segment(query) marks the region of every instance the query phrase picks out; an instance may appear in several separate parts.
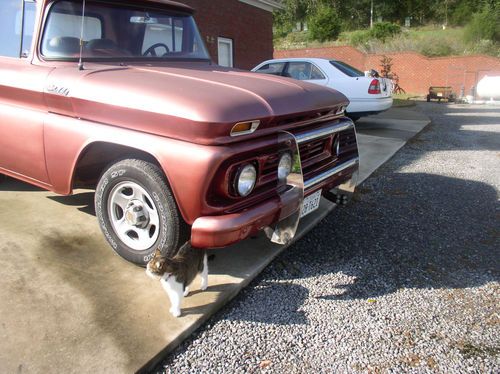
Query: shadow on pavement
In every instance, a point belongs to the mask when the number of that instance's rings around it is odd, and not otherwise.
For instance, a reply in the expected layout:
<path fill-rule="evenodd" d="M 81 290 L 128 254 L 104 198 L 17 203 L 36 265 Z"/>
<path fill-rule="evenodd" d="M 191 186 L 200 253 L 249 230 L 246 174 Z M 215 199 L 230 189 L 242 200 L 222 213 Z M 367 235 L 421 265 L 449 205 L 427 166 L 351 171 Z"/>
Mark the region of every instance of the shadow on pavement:
<path fill-rule="evenodd" d="M 69 206 L 73 206 L 78 207 L 77 209 L 82 212 L 86 213 L 90 215 L 95 216 L 94 196 L 96 194 L 92 191 L 90 192 L 82 192 L 76 193 L 72 195 L 66 196 L 48 196 L 49 199 L 62 204 Z"/>
<path fill-rule="evenodd" d="M 305 237 L 282 254 L 263 274 L 261 280 L 267 283 L 267 279 L 294 280 L 306 277 L 338 273 L 353 281 L 334 286 L 344 291 L 331 295 L 321 295 L 317 298 L 332 300 L 340 300 L 373 298 L 395 292 L 402 288 L 455 289 L 481 286 L 489 282 L 500 280 L 500 206 L 495 188 L 483 183 L 420 173 L 412 174 L 393 173 L 382 178 L 371 179 L 360 189 L 354 202 L 347 209 L 334 211 Z M 266 304 L 265 297 L 254 302 Z"/>

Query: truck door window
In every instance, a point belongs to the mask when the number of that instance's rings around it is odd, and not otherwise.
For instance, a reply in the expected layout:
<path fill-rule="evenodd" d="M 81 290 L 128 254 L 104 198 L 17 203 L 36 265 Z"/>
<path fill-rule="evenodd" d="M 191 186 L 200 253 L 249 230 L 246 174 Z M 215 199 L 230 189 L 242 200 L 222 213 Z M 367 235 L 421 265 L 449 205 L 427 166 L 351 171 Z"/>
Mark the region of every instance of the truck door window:
<path fill-rule="evenodd" d="M 21 57 L 27 57 L 30 51 L 33 37 L 35 23 L 36 13 L 36 4 L 31 1 L 24 1 L 24 18 L 20 14 L 16 19 L 16 34 L 20 34 L 22 29 Z"/>
<path fill-rule="evenodd" d="M 15 57 L 19 57 L 20 52 L 21 36 L 20 27 L 19 29 L 19 33 L 16 33 L 16 24 L 22 13 L 22 0 L 2 0 L 0 3 L 0 14 L 2 15 L 2 19 L 0 23 L 0 56 Z"/>

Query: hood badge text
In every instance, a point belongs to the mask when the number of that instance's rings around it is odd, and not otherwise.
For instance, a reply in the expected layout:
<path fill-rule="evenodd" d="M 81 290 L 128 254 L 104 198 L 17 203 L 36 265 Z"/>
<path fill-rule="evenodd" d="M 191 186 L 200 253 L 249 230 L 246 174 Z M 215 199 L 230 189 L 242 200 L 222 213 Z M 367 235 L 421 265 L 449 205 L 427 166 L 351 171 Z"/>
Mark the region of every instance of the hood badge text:
<path fill-rule="evenodd" d="M 64 87 L 51 84 L 46 87 L 46 91 L 49 93 L 58 95 L 63 96 L 69 96 L 70 90 L 69 88 Z"/>

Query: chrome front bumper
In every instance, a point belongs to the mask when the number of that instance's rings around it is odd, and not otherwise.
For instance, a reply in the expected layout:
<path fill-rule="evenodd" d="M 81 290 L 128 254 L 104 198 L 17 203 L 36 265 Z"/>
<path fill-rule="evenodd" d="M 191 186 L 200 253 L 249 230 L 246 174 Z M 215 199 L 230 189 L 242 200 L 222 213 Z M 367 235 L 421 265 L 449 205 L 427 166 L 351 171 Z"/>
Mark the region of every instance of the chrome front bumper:
<path fill-rule="evenodd" d="M 272 228 L 269 227 L 265 229 L 266 234 L 272 242 L 280 244 L 288 244 L 294 237 L 299 223 L 302 206 L 303 196 L 307 195 L 307 191 L 322 182 L 340 173 L 345 170 L 359 165 L 359 157 L 355 157 L 344 162 L 309 179 L 304 182 L 299 149 L 299 145 L 316 139 L 350 129 L 355 129 L 354 124 L 351 120 L 345 119 L 336 124 L 332 124 L 310 131 L 302 132 L 296 135 L 283 131 L 281 137 L 293 145 L 294 161 L 295 166 L 287 180 L 288 189 L 296 189 L 301 200 L 298 209 L 292 213 L 288 212 L 286 216 L 281 217 L 278 223 Z M 346 198 L 354 193 L 358 176 L 358 169 L 350 179 L 332 190 L 334 194 Z"/>

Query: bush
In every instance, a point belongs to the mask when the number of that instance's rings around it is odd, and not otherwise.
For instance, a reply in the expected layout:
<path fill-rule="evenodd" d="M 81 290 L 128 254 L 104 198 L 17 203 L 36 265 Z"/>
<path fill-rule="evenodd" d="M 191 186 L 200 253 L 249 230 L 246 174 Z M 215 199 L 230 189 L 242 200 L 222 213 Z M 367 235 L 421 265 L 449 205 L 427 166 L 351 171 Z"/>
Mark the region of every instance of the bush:
<path fill-rule="evenodd" d="M 500 23 L 498 22 L 499 14 L 499 9 L 486 5 L 480 13 L 475 13 L 465 29 L 465 37 L 466 41 L 473 43 L 479 42 L 481 40 L 491 40 L 496 42 L 500 42 Z"/>
<path fill-rule="evenodd" d="M 320 41 L 333 40 L 337 39 L 340 33 L 341 29 L 341 22 L 337 12 L 333 7 L 324 6 L 320 6 L 313 15 L 309 17 L 308 22 L 309 34 L 311 39 Z"/>
<path fill-rule="evenodd" d="M 431 43 L 424 44 L 421 48 L 420 53 L 428 57 L 438 57 L 454 55 L 459 53 L 449 44 L 448 44 L 446 40 L 436 40 L 435 42 Z"/>
<path fill-rule="evenodd" d="M 275 37 L 284 37 L 289 34 L 293 30 L 293 26 L 290 21 L 289 21 L 285 12 L 281 11 L 277 11 L 273 12 L 273 33 Z"/>
<path fill-rule="evenodd" d="M 450 22 L 452 25 L 463 26 L 471 20 L 472 15 L 477 9 L 477 5 L 473 2 L 461 1 L 453 11 L 450 17 Z"/>
<path fill-rule="evenodd" d="M 384 41 L 388 38 L 392 37 L 402 32 L 400 26 L 389 22 L 378 22 L 380 23 L 375 23 L 369 33 L 372 38 Z"/>
<path fill-rule="evenodd" d="M 282 38 L 277 38 L 273 41 L 275 49 L 283 49 L 298 48 L 302 48 L 306 47 L 308 43 L 309 37 L 308 33 L 305 31 L 298 32 L 293 32 L 289 33 L 286 37 Z"/>
<path fill-rule="evenodd" d="M 480 40 L 480 41 L 469 46 L 470 49 L 467 52 L 474 54 L 485 54 L 493 56 L 498 57 L 500 58 L 500 43 L 496 42 L 496 43 L 491 40 Z"/>
<path fill-rule="evenodd" d="M 359 30 L 351 33 L 349 39 L 349 44 L 353 45 L 354 46 L 366 45 L 371 38 L 370 30 Z"/>

